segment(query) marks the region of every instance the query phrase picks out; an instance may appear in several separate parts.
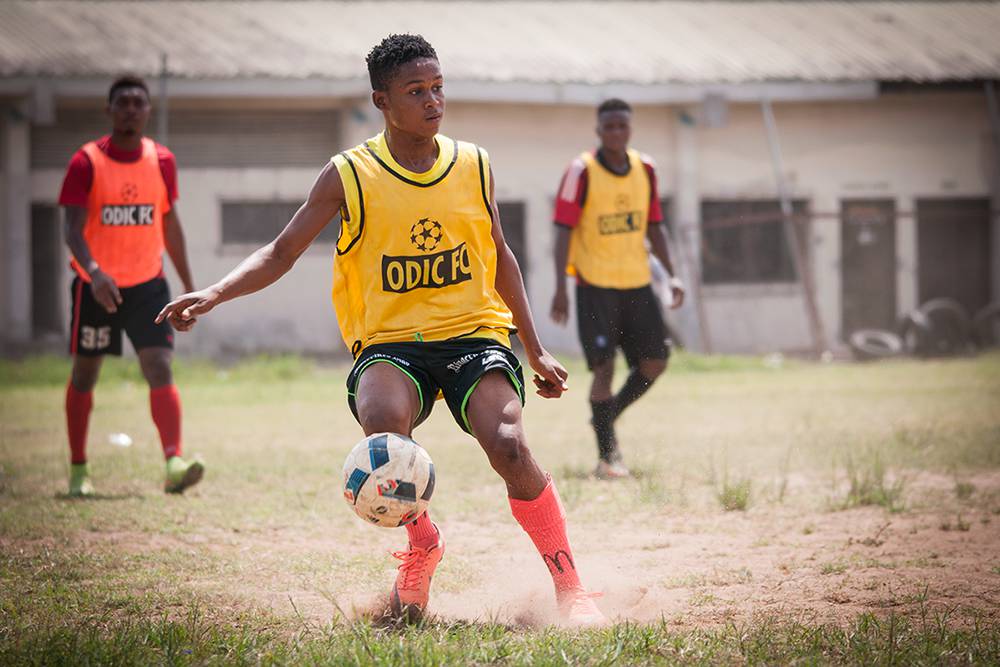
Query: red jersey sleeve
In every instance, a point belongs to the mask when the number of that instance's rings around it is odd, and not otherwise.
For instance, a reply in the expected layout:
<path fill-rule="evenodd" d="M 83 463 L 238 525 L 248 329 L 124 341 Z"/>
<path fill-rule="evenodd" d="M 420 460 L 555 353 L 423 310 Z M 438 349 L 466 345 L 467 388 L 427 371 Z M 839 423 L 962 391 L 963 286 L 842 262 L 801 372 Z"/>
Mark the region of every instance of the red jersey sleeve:
<path fill-rule="evenodd" d="M 658 190 L 657 178 L 655 168 L 655 163 L 650 156 L 642 155 L 642 162 L 648 176 L 650 184 L 651 197 L 649 205 L 648 218 L 648 223 L 659 223 L 663 221 L 663 215 Z"/>
<path fill-rule="evenodd" d="M 160 168 L 168 193 L 168 199 L 172 207 L 173 203 L 179 198 L 176 159 L 172 152 L 166 147 L 156 143 L 157 152 Z"/>
<path fill-rule="evenodd" d="M 556 199 L 554 218 L 554 223 L 575 229 L 579 222 L 586 196 L 587 186 L 587 173 L 586 166 L 582 159 L 576 158 L 569 166 L 563 176 Z"/>
<path fill-rule="evenodd" d="M 58 203 L 63 206 L 70 206 L 87 207 L 89 195 L 93 180 L 93 167 L 90 160 L 81 148 L 72 156 L 67 169 L 59 196 Z"/>

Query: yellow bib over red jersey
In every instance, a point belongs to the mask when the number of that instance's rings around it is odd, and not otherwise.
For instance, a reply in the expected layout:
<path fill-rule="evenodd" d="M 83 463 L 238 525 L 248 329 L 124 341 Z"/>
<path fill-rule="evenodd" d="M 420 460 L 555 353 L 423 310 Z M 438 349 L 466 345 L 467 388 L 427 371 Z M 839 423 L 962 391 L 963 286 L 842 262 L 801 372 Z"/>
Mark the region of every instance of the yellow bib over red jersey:
<path fill-rule="evenodd" d="M 83 233 L 93 258 L 104 272 L 111 276 L 119 287 L 128 287 L 140 284 L 158 276 L 162 272 L 163 234 L 163 216 L 169 207 L 169 196 L 160 167 L 155 144 L 151 139 L 143 138 L 141 158 L 136 162 L 124 163 L 112 159 L 92 141 L 82 147 L 93 167 L 93 179 L 87 206 L 88 213 Z M 70 263 L 83 280 L 89 281 L 90 277 L 74 257 Z"/>
<path fill-rule="evenodd" d="M 492 218 L 489 206 L 489 161 L 486 152 L 475 145 L 437 135 L 439 155 L 431 169 L 419 174 L 399 166 L 389 151 L 383 133 L 332 158 L 342 180 L 346 196 L 340 235 L 337 242 L 332 297 L 342 335 L 354 357 L 369 344 L 408 341 L 437 341 L 466 336 L 486 337 L 509 345 L 509 334 L 514 330 L 512 314 L 495 289 L 497 250 L 492 237 Z"/>
<path fill-rule="evenodd" d="M 646 241 L 651 185 L 640 155 L 637 151 L 628 148 L 629 171 L 623 175 L 615 174 L 600 164 L 595 155 L 589 152 L 580 155 L 587 168 L 587 194 L 578 225 L 572 231 L 568 266 L 571 272 L 580 276 L 586 283 L 601 287 L 623 289 L 642 287 L 650 283 L 651 278 Z"/>

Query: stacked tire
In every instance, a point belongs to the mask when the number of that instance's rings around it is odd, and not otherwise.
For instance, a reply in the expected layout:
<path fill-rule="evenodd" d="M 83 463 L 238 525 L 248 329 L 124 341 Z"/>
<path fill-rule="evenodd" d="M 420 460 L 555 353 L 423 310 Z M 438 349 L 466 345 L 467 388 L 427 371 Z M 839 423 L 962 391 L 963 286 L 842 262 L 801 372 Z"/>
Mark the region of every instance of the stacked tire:
<path fill-rule="evenodd" d="M 859 360 L 886 359 L 906 354 L 924 358 L 929 358 L 972 354 L 975 350 L 1000 346 L 1000 303 L 991 304 L 982 309 L 972 319 L 961 304 L 951 298 L 936 298 L 905 314 L 898 320 L 896 332 L 874 329 L 858 330 L 851 334 L 848 341 L 855 358 Z"/>

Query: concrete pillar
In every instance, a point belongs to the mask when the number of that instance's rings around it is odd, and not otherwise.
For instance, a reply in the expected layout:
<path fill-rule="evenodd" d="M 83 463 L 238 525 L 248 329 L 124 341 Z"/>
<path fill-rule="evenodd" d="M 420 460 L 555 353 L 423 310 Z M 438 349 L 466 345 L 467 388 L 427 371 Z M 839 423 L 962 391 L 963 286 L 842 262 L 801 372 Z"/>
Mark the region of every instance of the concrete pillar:
<path fill-rule="evenodd" d="M 0 319 L 4 346 L 28 342 L 31 337 L 31 275 L 30 218 L 31 204 L 30 181 L 30 127 L 27 99 L 0 109 L 0 131 L 4 135 L 0 143 L 4 148 L 0 169 L 3 175 L 2 219 L 0 255 Z"/>
<path fill-rule="evenodd" d="M 815 279 L 815 294 L 820 318 L 823 323 L 828 347 L 834 348 L 842 347 L 842 275 L 841 220 L 818 219 L 809 224 L 809 250 L 806 259 L 812 262 L 812 268 Z M 840 211 L 840 203 L 833 191 L 821 191 L 814 196 L 811 203 L 812 211 Z"/>
<path fill-rule="evenodd" d="M 918 306 L 918 242 L 916 212 L 916 199 L 909 193 L 900 193 L 897 197 L 897 212 L 909 212 L 911 215 L 897 217 L 896 232 L 897 272 L 897 308 L 898 314 L 906 313 Z"/>
<path fill-rule="evenodd" d="M 683 307 L 672 312 L 672 316 L 688 349 L 706 352 L 697 301 L 699 296 L 696 287 L 700 278 L 700 188 L 698 168 L 698 137 L 694 111 L 682 108 L 675 108 L 673 121 L 674 141 L 674 176 L 675 180 L 674 207 L 677 257 L 673 259 L 681 278 L 687 287 L 687 298 Z"/>

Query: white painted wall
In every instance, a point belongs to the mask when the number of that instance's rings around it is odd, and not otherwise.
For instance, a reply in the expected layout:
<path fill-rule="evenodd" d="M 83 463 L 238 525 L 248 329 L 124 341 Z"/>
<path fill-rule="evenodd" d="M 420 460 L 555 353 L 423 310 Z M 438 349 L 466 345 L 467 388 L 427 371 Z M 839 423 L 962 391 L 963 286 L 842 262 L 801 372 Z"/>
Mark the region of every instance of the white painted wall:
<path fill-rule="evenodd" d="M 812 249 L 821 314 L 829 339 L 836 341 L 840 335 L 840 224 L 837 218 L 842 198 L 895 197 L 898 211 L 912 215 L 917 196 L 989 196 L 987 161 L 992 159 L 987 139 L 988 126 L 983 97 L 978 94 L 889 94 L 874 100 L 835 103 L 775 104 L 775 112 L 789 185 L 794 196 L 810 199 L 813 213 L 828 214 L 813 222 Z M 707 289 L 713 338 L 719 350 L 763 352 L 772 349 L 807 349 L 808 333 L 799 294 L 782 286 L 744 286 L 735 297 L 730 289 Z M 760 110 L 756 105 L 733 105 L 726 128 L 699 130 L 702 197 L 773 197 L 775 192 Z M 916 306 L 916 223 L 911 216 L 897 222 L 897 288 L 899 313 Z M 728 317 L 741 312 L 740 323 L 755 335 L 734 329 Z M 753 304 L 754 314 L 746 313 L 748 303 Z"/>
<path fill-rule="evenodd" d="M 290 272 L 275 284 L 261 292 L 227 303 L 200 321 L 193 333 L 180 335 L 176 339 L 178 351 L 202 354 L 234 354 L 281 350 L 295 350 L 319 354 L 346 353 L 337 326 L 330 297 L 332 274 L 332 244 L 316 244 L 302 256 Z M 189 258 L 197 287 L 204 287 L 222 277 L 257 247 L 253 246 L 222 246 L 221 204 L 222 200 L 303 200 L 322 164 L 315 169 L 179 169 L 180 198 L 176 206 L 186 235 Z M 63 177 L 59 170 L 36 171 L 31 185 L 37 201 L 55 202 Z M 169 260 L 164 258 L 172 293 L 177 296 L 181 290 L 181 284 Z M 67 267 L 61 279 L 68 284 L 73 274 Z M 68 303 L 61 311 L 68 312 Z"/>
<path fill-rule="evenodd" d="M 809 199 L 813 213 L 829 214 L 813 223 L 812 249 L 820 309 L 829 339 L 835 340 L 840 330 L 840 224 L 837 216 L 842 198 L 895 197 L 900 213 L 913 213 L 915 198 L 922 196 L 988 196 L 991 153 L 984 99 L 976 93 L 893 94 L 869 101 L 847 102 L 776 103 L 774 108 L 792 195 Z M 552 202 L 562 171 L 576 154 L 595 145 L 593 109 L 578 106 L 450 103 L 443 129 L 444 134 L 480 144 L 491 153 L 499 200 L 524 200 L 528 227 L 528 293 L 543 340 L 555 350 L 578 351 L 574 324 L 567 331 L 550 323 L 547 312 L 554 289 Z M 727 124 L 720 128 L 680 126 L 677 119 L 681 108 L 663 105 L 638 108 L 634 120 L 633 146 L 651 155 L 659 165 L 661 196 L 674 195 L 681 223 L 697 224 L 699 198 L 777 196 L 759 106 L 747 103 L 730 105 Z M 182 350 L 202 353 L 283 349 L 345 354 L 330 304 L 331 248 L 314 248 L 301 258 L 291 274 L 263 292 L 222 306 L 179 342 Z M 303 199 L 322 165 L 291 169 L 187 169 L 181 163 L 179 208 L 198 285 L 219 279 L 252 249 L 221 247 L 221 199 Z M 788 285 L 736 286 L 705 287 L 705 305 L 714 352 L 758 352 L 808 348 L 808 330 L 799 292 Z M 916 306 L 916 233 L 913 218 L 903 218 L 897 224 L 899 311 Z M 344 114 L 344 146 L 330 146 L 331 154 L 380 130 L 381 118 L 363 99 Z M 32 173 L 33 201 L 54 201 L 63 173 L 50 170 Z M 695 317 L 692 310 L 676 322 Z"/>

